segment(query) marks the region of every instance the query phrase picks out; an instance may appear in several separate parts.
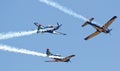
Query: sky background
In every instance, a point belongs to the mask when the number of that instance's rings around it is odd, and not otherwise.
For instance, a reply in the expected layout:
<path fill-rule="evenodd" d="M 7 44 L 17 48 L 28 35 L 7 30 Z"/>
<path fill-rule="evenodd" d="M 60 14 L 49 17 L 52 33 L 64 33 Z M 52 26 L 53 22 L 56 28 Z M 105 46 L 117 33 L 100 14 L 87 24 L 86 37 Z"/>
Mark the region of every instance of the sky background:
<path fill-rule="evenodd" d="M 68 34 L 64 36 L 63 35 L 43 34 L 36 34 L 28 36 L 21 37 L 9 39 L 7 40 L 0 40 L 0 44 L 11 46 L 18 48 L 22 48 L 39 52 L 44 53 L 45 53 L 47 47 L 48 48 L 50 49 L 52 53 L 59 54 L 63 56 L 67 56 L 73 54 L 77 55 L 75 57 L 71 59 L 72 63 L 47 63 L 43 61 L 50 60 L 49 58 L 40 57 L 29 55 L 14 53 L 2 51 L 0 51 L 0 71 L 71 71 L 75 70 L 80 71 L 120 71 L 120 40 L 119 36 L 120 36 L 119 32 L 120 28 L 119 29 L 120 24 L 119 20 L 120 6 L 120 1 L 118 0 L 66 0 L 51 0 L 60 4 L 61 5 L 71 9 L 75 12 L 88 18 L 94 17 L 96 22 L 98 22 L 97 24 L 101 25 L 101 26 L 105 24 L 110 18 L 116 15 L 118 17 L 109 28 L 112 28 L 111 35 L 102 33 L 99 35 L 87 41 L 84 40 L 85 36 L 86 37 L 95 31 L 95 29 L 90 26 L 89 25 L 83 28 L 81 26 L 85 21 L 81 19 L 75 18 L 58 10 L 57 9 L 40 2 L 37 0 L 0 0 L 0 30 L 1 33 L 14 32 L 25 31 L 29 30 L 36 29 L 36 26 L 32 23 L 37 22 L 38 22 L 45 26 L 48 25 L 56 25 L 57 21 L 58 22 L 63 25 L 62 26 L 58 31 Z"/>

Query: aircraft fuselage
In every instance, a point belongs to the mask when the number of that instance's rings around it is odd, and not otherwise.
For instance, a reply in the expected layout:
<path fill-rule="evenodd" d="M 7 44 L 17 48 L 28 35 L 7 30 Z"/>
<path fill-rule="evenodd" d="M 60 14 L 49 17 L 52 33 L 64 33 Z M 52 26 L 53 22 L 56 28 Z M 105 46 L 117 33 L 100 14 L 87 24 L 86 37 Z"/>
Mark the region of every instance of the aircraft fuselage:
<path fill-rule="evenodd" d="M 104 29 L 104 28 L 97 25 L 90 22 L 89 23 L 90 25 L 94 27 L 97 31 L 107 33 L 111 32 L 110 31 L 110 29 Z"/>
<path fill-rule="evenodd" d="M 69 62 L 71 60 L 69 59 L 55 59 L 55 62 Z"/>

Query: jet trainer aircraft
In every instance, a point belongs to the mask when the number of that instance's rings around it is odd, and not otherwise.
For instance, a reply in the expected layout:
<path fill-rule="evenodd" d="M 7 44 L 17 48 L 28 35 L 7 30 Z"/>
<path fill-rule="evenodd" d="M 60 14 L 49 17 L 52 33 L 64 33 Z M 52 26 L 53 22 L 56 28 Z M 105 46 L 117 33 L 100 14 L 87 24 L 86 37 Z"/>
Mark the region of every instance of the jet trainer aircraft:
<path fill-rule="evenodd" d="M 57 34 L 66 35 L 66 34 L 59 32 L 55 31 L 58 30 L 62 25 L 63 24 L 58 24 L 57 22 L 57 26 L 47 25 L 49 26 L 41 26 L 43 25 L 36 23 L 38 22 L 33 23 L 38 27 L 37 29 L 37 33 L 48 33 Z"/>
<path fill-rule="evenodd" d="M 111 25 L 113 22 L 117 17 L 118 16 L 114 16 L 106 23 L 104 23 L 106 24 L 101 27 L 93 23 L 92 24 L 92 20 L 94 20 L 94 18 L 89 19 L 89 21 L 87 21 L 81 26 L 83 27 L 87 25 L 88 24 L 92 26 L 96 29 L 96 31 L 84 39 L 87 40 L 101 33 L 102 32 L 107 34 L 108 32 L 109 34 L 112 29 L 108 29 L 109 25 Z"/>
<path fill-rule="evenodd" d="M 50 58 L 54 60 L 46 61 L 44 62 L 69 62 L 71 58 L 75 56 L 76 55 L 72 55 L 65 57 L 61 57 L 61 55 L 55 55 L 50 52 L 48 48 L 46 51 L 46 54 L 48 57 L 53 56 L 58 56 L 58 58 L 52 58 L 54 57 Z"/>

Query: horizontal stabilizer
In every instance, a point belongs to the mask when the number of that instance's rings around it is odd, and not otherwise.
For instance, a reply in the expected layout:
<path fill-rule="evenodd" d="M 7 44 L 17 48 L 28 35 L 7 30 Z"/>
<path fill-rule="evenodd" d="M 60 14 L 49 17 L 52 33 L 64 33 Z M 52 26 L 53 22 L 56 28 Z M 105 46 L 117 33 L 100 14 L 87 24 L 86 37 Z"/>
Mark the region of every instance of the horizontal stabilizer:
<path fill-rule="evenodd" d="M 38 26 L 38 23 L 36 22 L 33 23 L 37 26 Z"/>
<path fill-rule="evenodd" d="M 89 19 L 89 21 L 87 21 L 81 26 L 83 27 L 87 25 L 89 22 L 90 24 L 93 19 L 94 21 L 94 18 L 90 18 L 92 19 Z"/>

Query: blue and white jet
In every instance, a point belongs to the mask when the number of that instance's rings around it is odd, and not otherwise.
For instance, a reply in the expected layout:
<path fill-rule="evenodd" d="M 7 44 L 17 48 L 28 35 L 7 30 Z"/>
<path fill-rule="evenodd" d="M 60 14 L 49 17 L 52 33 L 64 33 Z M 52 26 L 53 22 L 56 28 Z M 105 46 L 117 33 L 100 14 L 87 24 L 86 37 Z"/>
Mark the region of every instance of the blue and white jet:
<path fill-rule="evenodd" d="M 38 28 L 37 29 L 37 33 L 50 33 L 54 34 L 67 35 L 64 33 L 59 32 L 55 31 L 57 30 L 63 25 L 58 23 L 58 21 L 56 26 L 49 25 L 47 26 L 42 26 L 42 25 L 36 22 L 34 23 Z"/>

